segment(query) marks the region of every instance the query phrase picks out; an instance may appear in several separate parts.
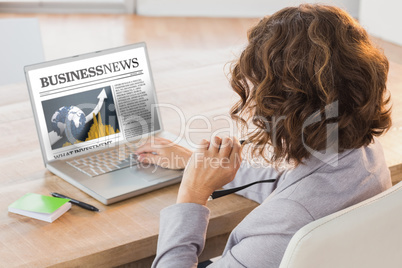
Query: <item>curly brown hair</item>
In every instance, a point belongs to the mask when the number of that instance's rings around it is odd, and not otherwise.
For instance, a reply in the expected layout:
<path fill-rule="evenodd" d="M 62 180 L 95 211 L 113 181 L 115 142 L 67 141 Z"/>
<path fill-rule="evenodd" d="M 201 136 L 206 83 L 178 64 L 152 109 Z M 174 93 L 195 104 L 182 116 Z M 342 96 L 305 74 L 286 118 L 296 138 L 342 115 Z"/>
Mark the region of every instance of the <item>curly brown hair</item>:
<path fill-rule="evenodd" d="M 241 99 L 231 109 L 231 115 L 242 127 L 247 129 L 247 121 L 251 121 L 257 128 L 248 134 L 248 143 L 254 144 L 252 156 L 261 156 L 268 161 L 277 164 L 283 160 L 290 161 L 297 165 L 311 156 L 305 145 L 319 152 L 328 148 L 327 131 L 334 131 L 339 152 L 368 145 L 373 141 L 373 137 L 381 135 L 391 127 L 390 98 L 387 94 L 386 83 L 389 65 L 386 56 L 372 44 L 366 31 L 349 15 L 345 11 L 331 6 L 303 4 L 297 7 L 284 8 L 271 16 L 264 18 L 248 32 L 248 44 L 237 61 L 232 64 L 230 75 L 231 86 Z M 327 106 L 336 103 L 337 115 L 333 119 L 317 120 L 305 127 L 304 122 L 325 113 Z M 267 158 L 265 151 L 268 144 L 273 148 L 273 154 Z M 336 123 L 336 127 L 331 129 L 326 127 L 331 123 Z"/>

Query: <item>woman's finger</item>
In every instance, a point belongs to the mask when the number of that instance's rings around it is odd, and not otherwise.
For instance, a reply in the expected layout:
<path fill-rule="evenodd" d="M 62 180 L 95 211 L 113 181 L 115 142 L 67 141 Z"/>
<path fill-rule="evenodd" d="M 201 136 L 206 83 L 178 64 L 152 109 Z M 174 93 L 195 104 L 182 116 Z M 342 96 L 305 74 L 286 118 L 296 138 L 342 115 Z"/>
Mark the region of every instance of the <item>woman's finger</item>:
<path fill-rule="evenodd" d="M 163 165 L 165 161 L 161 161 L 161 156 L 155 154 L 149 153 L 143 153 L 139 155 L 138 154 L 137 160 L 142 163 L 147 164 L 152 164 L 164 167 Z"/>
<path fill-rule="evenodd" d="M 208 149 L 208 151 L 209 151 L 215 154 L 218 153 L 222 142 L 222 139 L 220 137 L 216 136 L 215 136 Z"/>
<path fill-rule="evenodd" d="M 233 167 L 240 167 L 241 161 L 241 146 L 237 138 L 235 137 L 233 137 L 233 145 L 229 158 L 230 158 L 230 162 L 235 166 Z"/>
<path fill-rule="evenodd" d="M 149 153 L 155 152 L 157 153 L 159 152 L 159 148 L 154 147 L 156 146 L 150 145 L 152 144 L 148 142 L 148 143 L 145 144 L 136 149 L 135 152 L 136 154 Z"/>
<path fill-rule="evenodd" d="M 198 150 L 198 151 L 202 152 L 208 150 L 209 146 L 210 146 L 210 142 L 208 140 L 204 139 L 202 139 L 199 145 Z"/>
<path fill-rule="evenodd" d="M 221 156 L 225 157 L 229 157 L 232 150 L 233 142 L 231 138 L 229 137 L 224 137 L 220 146 L 219 153 Z"/>

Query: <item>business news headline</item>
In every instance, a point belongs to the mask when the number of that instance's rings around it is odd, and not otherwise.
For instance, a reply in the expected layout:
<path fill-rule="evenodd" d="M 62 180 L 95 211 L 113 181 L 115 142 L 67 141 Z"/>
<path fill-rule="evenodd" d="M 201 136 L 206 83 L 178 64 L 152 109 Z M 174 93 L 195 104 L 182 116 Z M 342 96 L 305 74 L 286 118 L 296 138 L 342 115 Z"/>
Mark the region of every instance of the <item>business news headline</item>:
<path fill-rule="evenodd" d="M 79 80 L 90 78 L 97 76 L 105 75 L 105 74 L 128 70 L 138 68 L 140 64 L 139 63 L 137 58 L 130 59 L 109 63 L 91 67 L 68 72 L 62 73 L 40 78 L 41 84 L 43 88 L 50 86 L 54 86 L 60 84 L 62 84 Z"/>

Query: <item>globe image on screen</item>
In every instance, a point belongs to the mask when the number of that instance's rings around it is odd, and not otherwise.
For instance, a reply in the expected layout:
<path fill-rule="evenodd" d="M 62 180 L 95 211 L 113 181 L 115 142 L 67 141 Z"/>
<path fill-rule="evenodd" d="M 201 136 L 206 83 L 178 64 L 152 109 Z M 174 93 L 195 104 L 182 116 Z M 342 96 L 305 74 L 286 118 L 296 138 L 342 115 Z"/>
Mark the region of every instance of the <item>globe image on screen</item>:
<path fill-rule="evenodd" d="M 63 106 L 56 111 L 53 115 L 51 119 L 51 125 L 53 130 L 60 136 L 67 130 L 68 137 L 71 135 L 74 139 L 78 138 L 84 127 L 86 122 L 86 117 L 82 110 L 75 106 Z"/>

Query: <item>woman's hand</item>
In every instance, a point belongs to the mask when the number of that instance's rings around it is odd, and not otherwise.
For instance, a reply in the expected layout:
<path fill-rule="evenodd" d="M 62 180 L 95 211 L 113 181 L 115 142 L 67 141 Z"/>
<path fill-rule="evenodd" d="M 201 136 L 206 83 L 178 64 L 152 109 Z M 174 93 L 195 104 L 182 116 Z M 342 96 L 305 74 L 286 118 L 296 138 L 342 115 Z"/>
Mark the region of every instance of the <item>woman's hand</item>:
<path fill-rule="evenodd" d="M 228 137 L 223 138 L 215 137 L 212 143 L 206 140 L 202 140 L 200 148 L 192 156 L 185 170 L 179 190 L 177 203 L 197 203 L 202 205 L 206 205 L 208 199 L 212 192 L 220 188 L 234 179 L 235 175 L 241 164 L 240 144 L 236 137 L 232 139 Z"/>
<path fill-rule="evenodd" d="M 192 151 L 179 145 L 175 144 L 171 141 L 163 138 L 158 137 L 154 137 L 154 142 L 148 142 L 140 147 L 135 151 L 138 161 L 143 163 L 150 164 L 154 164 L 160 166 L 164 168 L 175 169 L 184 169 L 186 166 L 192 154 Z"/>

